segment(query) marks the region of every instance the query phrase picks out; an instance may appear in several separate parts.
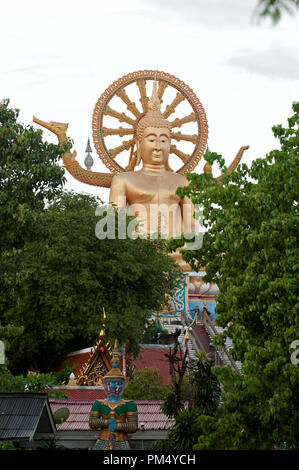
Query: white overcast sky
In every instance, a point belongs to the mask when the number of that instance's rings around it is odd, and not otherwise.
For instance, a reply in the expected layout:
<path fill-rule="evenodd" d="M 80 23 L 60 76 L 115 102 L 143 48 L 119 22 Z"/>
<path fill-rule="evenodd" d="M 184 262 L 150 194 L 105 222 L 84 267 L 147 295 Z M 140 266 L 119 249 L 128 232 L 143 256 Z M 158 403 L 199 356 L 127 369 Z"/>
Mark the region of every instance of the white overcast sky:
<path fill-rule="evenodd" d="M 91 120 L 95 103 L 108 86 L 123 75 L 137 70 L 156 69 L 175 75 L 193 89 L 205 108 L 209 125 L 209 148 L 222 154 L 228 164 L 242 145 L 251 145 L 243 160 L 250 165 L 253 159 L 263 156 L 278 144 L 272 134 L 271 127 L 275 124 L 284 123 L 291 114 L 292 101 L 299 101 L 299 15 L 285 16 L 278 26 L 272 27 L 269 21 L 254 23 L 252 16 L 257 0 L 107 0 L 82 0 L 42 2 L 38 0 L 1 1 L 0 10 L 1 17 L 0 40 L 1 98 L 10 98 L 12 106 L 20 109 L 20 121 L 30 126 L 33 114 L 46 122 L 52 120 L 69 123 L 68 135 L 73 139 L 78 158 L 83 167 L 87 138 L 92 137 Z M 77 182 L 69 174 L 66 188 L 97 194 L 107 201 L 109 190 L 88 186 Z M 107 171 L 97 156 L 91 139 L 94 161 L 93 171 Z M 55 136 L 45 130 L 45 140 L 56 142 Z M 202 171 L 201 163 L 195 171 Z"/>

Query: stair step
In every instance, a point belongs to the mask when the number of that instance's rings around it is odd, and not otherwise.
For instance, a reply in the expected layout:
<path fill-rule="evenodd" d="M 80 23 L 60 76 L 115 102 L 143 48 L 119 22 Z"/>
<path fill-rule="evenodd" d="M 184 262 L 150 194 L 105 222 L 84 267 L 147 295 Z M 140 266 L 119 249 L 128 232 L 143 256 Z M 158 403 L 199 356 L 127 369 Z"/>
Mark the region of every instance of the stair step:
<path fill-rule="evenodd" d="M 222 362 L 233 367 L 233 365 L 227 355 L 222 353 L 220 350 L 216 350 L 217 354 L 221 358 Z M 207 324 L 204 325 L 196 325 L 195 328 L 199 326 L 202 327 L 210 339 L 211 341 L 215 335 L 212 331 L 211 327 L 209 328 Z M 170 324 L 166 324 L 163 326 L 170 334 L 175 332 L 181 325 Z M 193 347 L 193 343 L 189 338 L 188 343 L 190 358 L 195 358 L 196 356 L 195 354 L 198 350 Z M 184 327 L 181 326 L 181 333 L 178 338 L 179 341 L 183 350 L 185 349 L 185 338 L 184 336 L 185 332 Z M 207 343 L 207 339 L 201 336 L 200 332 L 197 332 L 200 334 L 199 339 L 203 343 L 202 345 L 207 352 L 212 352 L 209 347 Z M 225 343 L 225 347 L 228 353 L 233 347 L 233 343 L 231 338 L 227 338 Z M 217 325 L 216 326 L 213 322 L 213 326 L 217 334 L 218 333 L 223 333 L 224 328 Z M 242 365 L 240 361 L 234 361 L 234 363 L 240 372 Z M 174 320 L 180 321 L 180 317 Z"/>

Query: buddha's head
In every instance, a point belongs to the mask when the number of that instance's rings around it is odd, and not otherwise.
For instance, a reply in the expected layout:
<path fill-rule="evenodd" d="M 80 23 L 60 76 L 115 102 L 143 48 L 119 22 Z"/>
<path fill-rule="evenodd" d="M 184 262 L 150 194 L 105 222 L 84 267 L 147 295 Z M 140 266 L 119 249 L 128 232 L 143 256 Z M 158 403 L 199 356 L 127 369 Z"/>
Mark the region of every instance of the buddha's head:
<path fill-rule="evenodd" d="M 148 104 L 148 110 L 138 123 L 136 129 L 137 165 L 142 161 L 153 165 L 163 165 L 168 168 L 168 160 L 170 149 L 170 135 L 171 127 L 169 122 L 165 119 L 160 110 L 161 106 L 157 91 L 157 83 L 155 79 L 153 88 L 153 92 Z"/>

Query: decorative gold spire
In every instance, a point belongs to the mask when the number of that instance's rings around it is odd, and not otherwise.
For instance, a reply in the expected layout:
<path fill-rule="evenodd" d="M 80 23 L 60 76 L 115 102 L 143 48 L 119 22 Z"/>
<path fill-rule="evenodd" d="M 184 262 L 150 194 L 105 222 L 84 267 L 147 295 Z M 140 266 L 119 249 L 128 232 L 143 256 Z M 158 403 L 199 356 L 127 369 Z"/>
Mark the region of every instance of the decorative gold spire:
<path fill-rule="evenodd" d="M 102 380 L 111 379 L 116 379 L 120 378 L 124 380 L 125 380 L 125 378 L 122 372 L 119 367 L 119 359 L 117 347 L 117 341 L 116 339 L 114 346 L 113 352 L 112 354 L 112 358 L 111 362 L 112 366 L 111 370 L 106 374 Z"/>
<path fill-rule="evenodd" d="M 80 370 L 77 377 L 77 385 L 102 385 L 102 380 L 110 366 L 111 348 L 110 343 L 106 341 L 105 335 L 105 331 L 106 317 L 105 309 L 103 307 L 103 315 L 102 328 L 99 335 L 98 339 L 95 341 L 87 359 L 83 365 Z"/>
<path fill-rule="evenodd" d="M 103 308 L 103 317 L 102 328 L 100 332 L 99 337 L 101 340 L 105 335 L 105 329 L 106 319 L 106 315 L 104 307 Z"/>

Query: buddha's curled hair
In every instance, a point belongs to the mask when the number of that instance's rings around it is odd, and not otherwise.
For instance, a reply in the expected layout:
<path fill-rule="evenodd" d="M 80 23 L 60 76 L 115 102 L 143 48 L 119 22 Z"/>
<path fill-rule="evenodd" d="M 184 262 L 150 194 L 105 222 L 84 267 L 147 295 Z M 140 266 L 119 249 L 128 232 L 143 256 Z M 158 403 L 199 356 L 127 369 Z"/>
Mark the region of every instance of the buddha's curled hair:
<path fill-rule="evenodd" d="M 136 135 L 139 142 L 142 138 L 144 131 L 147 127 L 166 128 L 170 131 L 171 129 L 170 123 L 165 119 L 161 112 L 161 105 L 159 97 L 157 91 L 157 82 L 155 79 L 154 83 L 152 95 L 148 103 L 148 110 L 145 115 L 141 118 L 137 124 L 136 131 Z"/>

